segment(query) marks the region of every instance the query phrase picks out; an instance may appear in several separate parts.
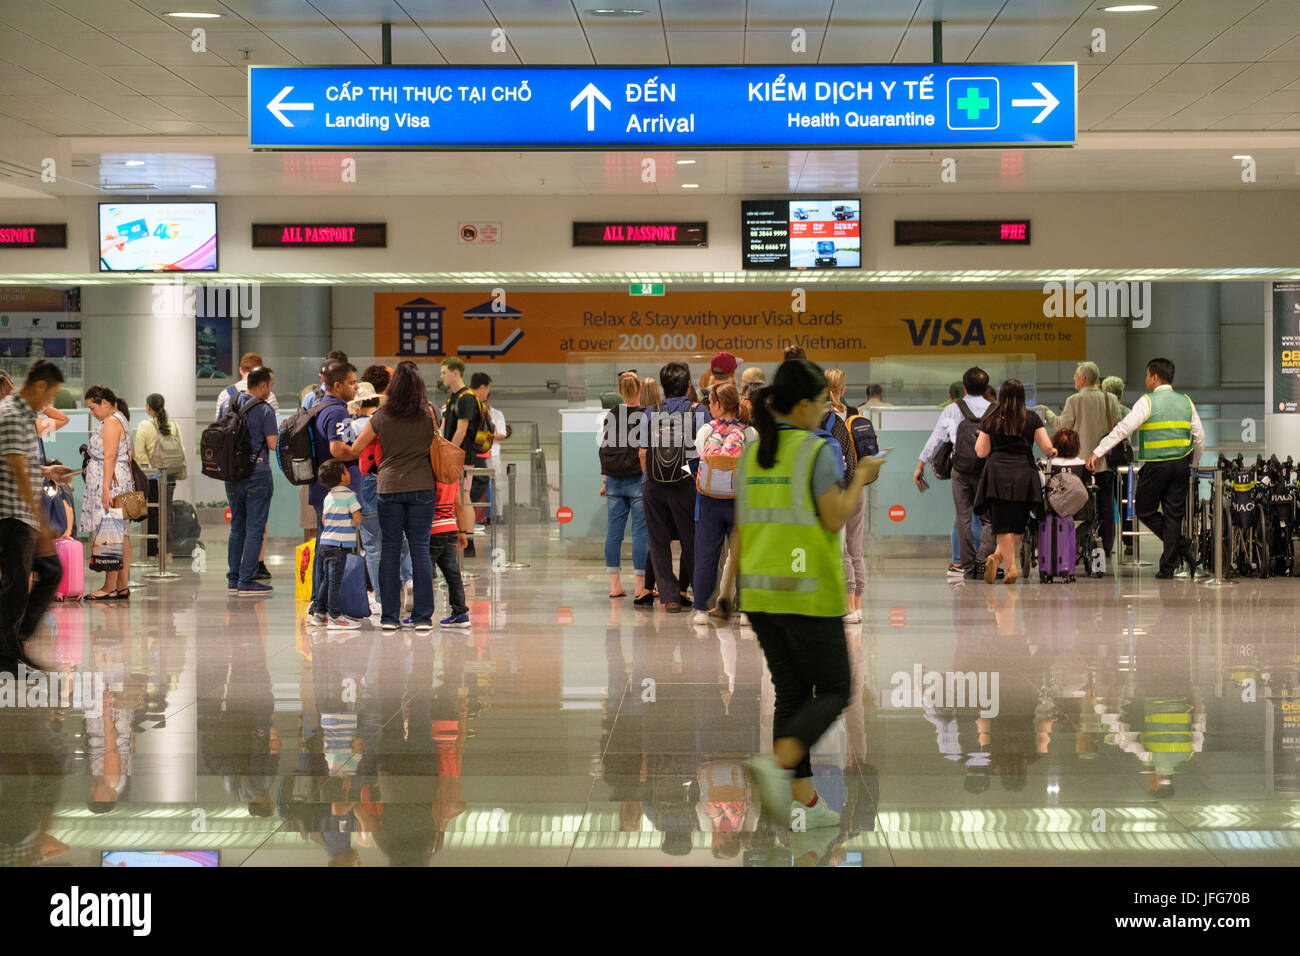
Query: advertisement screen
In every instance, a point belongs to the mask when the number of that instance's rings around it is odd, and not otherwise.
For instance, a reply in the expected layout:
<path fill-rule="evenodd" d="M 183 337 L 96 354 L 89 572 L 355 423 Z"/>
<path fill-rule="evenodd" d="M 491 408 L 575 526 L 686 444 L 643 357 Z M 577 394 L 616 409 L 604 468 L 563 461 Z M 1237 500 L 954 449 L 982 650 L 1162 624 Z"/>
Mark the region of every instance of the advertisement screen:
<path fill-rule="evenodd" d="M 174 203 L 102 203 L 99 207 L 100 272 L 132 271 L 143 272 L 190 271 L 217 271 L 217 224 L 215 203 L 178 202 Z"/>
<path fill-rule="evenodd" d="M 113 851 L 101 851 L 101 866 L 109 867 L 219 867 L 219 851 L 209 850 L 161 851 L 156 850 L 148 851 L 129 850 Z"/>
<path fill-rule="evenodd" d="M 760 201 L 743 201 L 742 206 L 742 246 L 743 266 L 747 269 L 790 269 L 861 268 L 860 199 L 832 199 L 828 200 Z"/>

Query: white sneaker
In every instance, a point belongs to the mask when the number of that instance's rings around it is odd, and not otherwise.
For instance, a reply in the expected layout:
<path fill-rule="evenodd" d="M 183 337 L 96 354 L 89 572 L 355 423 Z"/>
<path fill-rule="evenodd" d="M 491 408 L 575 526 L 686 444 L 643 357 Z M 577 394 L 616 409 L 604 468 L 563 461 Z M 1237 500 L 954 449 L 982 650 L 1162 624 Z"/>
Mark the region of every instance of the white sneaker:
<path fill-rule="evenodd" d="M 794 771 L 782 768 L 772 754 L 763 754 L 749 761 L 746 767 L 751 779 L 757 786 L 763 806 L 779 820 L 784 813 L 788 818 L 791 807 L 792 798 L 791 789 Z"/>
<path fill-rule="evenodd" d="M 810 808 L 796 800 L 792 802 L 790 809 L 790 826 L 792 830 L 804 832 L 825 827 L 835 827 L 839 826 L 841 818 L 838 813 L 829 808 L 825 798 L 819 795 L 816 804 Z"/>
<path fill-rule="evenodd" d="M 737 619 L 740 627 L 746 628 L 750 627 L 750 622 L 745 612 L 740 612 Z"/>
<path fill-rule="evenodd" d="M 361 625 L 356 621 L 343 615 L 338 618 L 330 620 L 327 626 L 328 630 L 354 630 L 359 629 Z"/>
<path fill-rule="evenodd" d="M 485 526 L 481 524 L 474 524 L 473 534 L 479 536 L 485 536 L 487 532 Z"/>
<path fill-rule="evenodd" d="M 403 611 L 410 610 L 413 606 L 413 582 L 407 582 L 403 584 L 402 595 L 402 603 Z"/>
<path fill-rule="evenodd" d="M 856 609 L 843 616 L 843 622 L 847 624 L 858 624 L 862 622 L 863 618 L 861 609 Z"/>
<path fill-rule="evenodd" d="M 709 623 L 709 615 L 707 611 L 695 610 L 692 616 L 692 624 L 696 626 L 707 626 Z"/>
<path fill-rule="evenodd" d="M 325 614 L 317 613 L 308 613 L 306 620 L 307 626 L 326 626 L 328 623 L 328 619 Z"/>

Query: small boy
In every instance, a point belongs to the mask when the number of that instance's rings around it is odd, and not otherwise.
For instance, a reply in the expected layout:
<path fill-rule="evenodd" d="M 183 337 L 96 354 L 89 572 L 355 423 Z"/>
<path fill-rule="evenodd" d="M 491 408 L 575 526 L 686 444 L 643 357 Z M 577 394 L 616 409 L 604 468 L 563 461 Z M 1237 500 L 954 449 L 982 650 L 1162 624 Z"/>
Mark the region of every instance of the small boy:
<path fill-rule="evenodd" d="M 330 630 L 358 630 L 361 624 L 341 614 L 342 584 L 347 555 L 355 553 L 357 536 L 356 527 L 362 523 L 361 507 L 356 495 L 349 488 L 350 481 L 346 464 L 338 459 L 330 459 L 319 467 L 318 481 L 330 489 L 322 505 L 322 531 L 315 560 L 321 564 L 320 589 L 308 612 L 308 623 L 315 626 L 327 625 Z"/>
<path fill-rule="evenodd" d="M 441 570 L 447 582 L 450 613 L 448 617 L 440 621 L 441 627 L 469 629 L 471 625 L 456 551 L 466 547 L 467 535 L 459 530 L 456 515 L 456 507 L 458 488 L 456 484 L 437 483 L 435 512 L 430 541 L 430 554 L 435 566 Z"/>

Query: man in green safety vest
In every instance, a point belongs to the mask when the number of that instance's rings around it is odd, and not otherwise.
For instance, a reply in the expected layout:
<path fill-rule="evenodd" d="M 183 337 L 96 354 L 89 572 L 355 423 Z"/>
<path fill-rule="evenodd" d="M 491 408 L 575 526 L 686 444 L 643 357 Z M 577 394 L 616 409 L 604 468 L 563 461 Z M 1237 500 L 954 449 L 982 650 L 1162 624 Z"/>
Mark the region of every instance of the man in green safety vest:
<path fill-rule="evenodd" d="M 1148 361 L 1145 378 L 1147 393 L 1136 401 L 1131 411 L 1097 446 L 1086 463 L 1089 470 L 1095 469 L 1098 460 L 1125 438 L 1136 434 L 1135 452 L 1141 466 L 1138 476 L 1135 499 L 1137 518 L 1164 542 L 1157 578 L 1172 578 L 1181 558 L 1187 555 L 1191 542 L 1182 532 L 1191 468 L 1196 465 L 1205 447 L 1205 433 L 1195 408 L 1189 397 L 1172 389 L 1175 365 L 1164 357 Z"/>

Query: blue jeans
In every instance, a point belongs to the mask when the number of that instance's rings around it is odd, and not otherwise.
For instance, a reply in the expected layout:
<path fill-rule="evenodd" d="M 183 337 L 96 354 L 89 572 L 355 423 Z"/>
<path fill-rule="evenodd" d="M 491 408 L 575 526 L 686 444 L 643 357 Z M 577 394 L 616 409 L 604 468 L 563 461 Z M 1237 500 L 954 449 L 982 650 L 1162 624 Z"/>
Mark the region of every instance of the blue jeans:
<path fill-rule="evenodd" d="M 431 623 L 434 611 L 433 575 L 432 561 L 428 545 L 435 511 L 435 491 L 429 490 L 379 494 L 379 520 L 381 532 L 381 554 L 378 583 L 382 608 L 381 624 L 399 624 L 401 619 L 400 559 L 403 542 L 407 544 L 411 558 L 414 599 L 412 622 L 416 625 Z"/>
<path fill-rule="evenodd" d="M 642 499 L 642 481 L 639 476 L 631 478 L 606 477 L 606 495 L 608 511 L 605 545 L 606 570 L 610 573 L 618 573 L 620 569 L 621 553 L 627 519 L 630 512 L 632 523 L 633 547 L 633 567 L 636 574 L 645 573 L 648 538 Z"/>
<path fill-rule="evenodd" d="M 369 512 L 363 511 L 361 524 L 359 528 L 361 544 L 364 554 L 364 558 L 371 584 L 377 594 L 379 589 L 379 576 L 382 542 L 378 511 Z M 403 537 L 401 551 L 400 580 L 404 583 L 412 580 L 412 568 L 409 547 Z"/>
<path fill-rule="evenodd" d="M 705 610 L 712 606 L 712 597 L 717 585 L 720 558 L 735 524 L 735 499 L 719 499 L 697 493 L 697 508 L 695 528 L 695 556 L 693 590 L 693 607 L 698 610 Z"/>
<path fill-rule="evenodd" d="M 961 558 L 956 520 L 954 521 L 951 536 L 953 563 L 960 564 Z M 982 528 L 982 522 L 980 517 L 972 513 L 971 526 L 972 527 L 973 539 L 977 544 L 981 540 Z"/>
<path fill-rule="evenodd" d="M 316 614 L 328 613 L 331 618 L 339 618 L 341 614 L 341 590 L 347 556 L 353 550 L 335 545 L 323 545 L 318 547 L 314 561 L 315 566 L 321 570 L 321 586 L 315 593 L 309 608 L 309 613 Z"/>
<path fill-rule="evenodd" d="M 273 491 L 273 476 L 269 470 L 254 471 L 251 477 L 241 482 L 225 482 L 225 489 L 231 512 L 231 524 L 228 542 L 228 586 L 233 587 L 247 587 L 254 583 L 259 564 L 259 557 L 266 530 Z"/>

